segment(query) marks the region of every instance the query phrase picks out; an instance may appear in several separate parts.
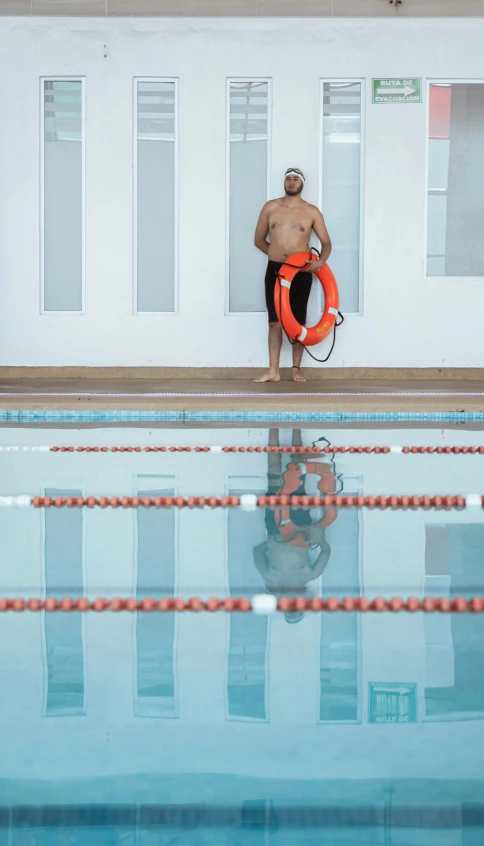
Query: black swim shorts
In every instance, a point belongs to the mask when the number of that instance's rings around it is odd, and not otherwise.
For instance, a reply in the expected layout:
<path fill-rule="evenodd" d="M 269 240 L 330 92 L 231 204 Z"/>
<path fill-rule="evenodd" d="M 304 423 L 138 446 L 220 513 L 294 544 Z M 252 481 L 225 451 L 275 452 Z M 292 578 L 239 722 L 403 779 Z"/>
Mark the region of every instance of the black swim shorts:
<path fill-rule="evenodd" d="M 297 508 L 299 509 L 290 509 L 290 520 L 296 526 L 300 527 L 312 525 L 312 518 L 308 509 Z M 275 520 L 275 514 L 274 509 L 269 507 L 265 509 L 265 524 L 268 535 L 279 535 L 279 528 Z M 269 496 L 280 495 L 283 482 L 280 478 L 276 485 L 269 477 L 269 488 L 266 495 Z M 306 491 L 304 481 L 300 487 L 291 494 L 291 496 L 306 496 Z"/>
<path fill-rule="evenodd" d="M 307 305 L 310 293 L 312 281 L 312 273 L 300 271 L 295 276 L 290 288 L 290 302 L 292 313 L 299 324 L 303 326 L 306 324 L 307 310 Z M 274 294 L 277 275 L 283 263 L 281 263 L 270 260 L 268 262 L 265 278 L 265 291 L 266 303 L 268 314 L 269 323 L 278 322 L 277 314 L 274 301 Z"/>

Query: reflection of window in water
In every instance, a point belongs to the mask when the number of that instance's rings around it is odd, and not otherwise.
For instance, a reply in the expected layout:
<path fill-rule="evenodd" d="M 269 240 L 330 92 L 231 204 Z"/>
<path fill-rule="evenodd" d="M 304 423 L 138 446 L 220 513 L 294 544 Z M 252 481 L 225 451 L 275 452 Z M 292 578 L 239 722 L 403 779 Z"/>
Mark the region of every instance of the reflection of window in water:
<path fill-rule="evenodd" d="M 481 615 L 465 614 L 444 615 L 428 614 L 424 616 L 425 646 L 425 713 L 427 718 L 438 720 L 478 717 L 484 718 L 484 677 L 481 671 L 484 655 L 484 622 Z M 426 525 L 425 569 L 425 592 L 427 596 L 470 596 L 482 593 L 482 550 L 484 546 L 484 524 Z"/>
<path fill-rule="evenodd" d="M 320 678 L 320 721 L 357 721 L 359 717 L 359 657 L 360 653 L 359 634 L 359 615 L 353 613 L 336 612 L 321 615 Z M 340 509 L 336 521 L 326 530 L 326 537 L 331 549 L 331 555 L 323 576 L 323 596 L 337 596 L 360 595 L 359 536 L 359 515 L 357 509 Z M 345 495 L 357 495 L 348 493 L 345 489 Z"/>
<path fill-rule="evenodd" d="M 80 715 L 85 713 L 84 655 L 83 640 L 83 618 L 81 613 L 45 613 L 44 618 L 47 670 L 47 691 L 45 709 L 46 715 Z M 65 595 L 75 598 L 83 596 L 83 509 L 45 509 L 45 574 L 46 596 L 60 597 Z M 46 489 L 45 495 L 52 497 L 82 496 L 82 490 Z"/>
<path fill-rule="evenodd" d="M 175 618 L 173 613 L 141 613 L 136 614 L 136 656 L 137 664 L 136 687 L 136 716 L 176 717 L 177 713 L 174 656 L 175 636 Z M 137 598 L 142 599 L 153 595 L 174 596 L 175 574 L 175 509 L 147 509 L 141 508 L 136 510 L 137 530 Z M 167 496 L 175 494 L 173 490 L 150 490 L 138 491 L 138 496 Z"/>
<path fill-rule="evenodd" d="M 230 614 L 228 618 L 229 630 L 228 683 L 228 717 L 266 720 L 266 652 L 268 644 L 268 618 L 264 616 L 237 614 Z M 254 566 L 254 546 L 265 539 L 264 515 L 262 509 L 251 512 L 243 512 L 239 509 L 230 509 L 228 515 L 228 567 L 229 589 L 231 595 L 239 596 L 265 592 L 265 582 Z M 231 490 L 229 495 L 239 495 L 249 491 Z"/>

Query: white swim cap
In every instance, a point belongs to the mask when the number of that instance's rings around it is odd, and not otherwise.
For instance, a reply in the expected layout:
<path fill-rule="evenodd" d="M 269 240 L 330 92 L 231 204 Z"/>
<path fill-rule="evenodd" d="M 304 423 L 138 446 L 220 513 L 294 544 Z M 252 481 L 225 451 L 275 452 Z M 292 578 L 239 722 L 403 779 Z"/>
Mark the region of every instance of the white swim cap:
<path fill-rule="evenodd" d="M 296 168 L 288 168 L 285 173 L 285 178 L 286 178 L 290 175 L 294 175 L 298 177 L 302 180 L 303 183 L 305 183 L 305 177 L 303 173 L 300 169 Z"/>

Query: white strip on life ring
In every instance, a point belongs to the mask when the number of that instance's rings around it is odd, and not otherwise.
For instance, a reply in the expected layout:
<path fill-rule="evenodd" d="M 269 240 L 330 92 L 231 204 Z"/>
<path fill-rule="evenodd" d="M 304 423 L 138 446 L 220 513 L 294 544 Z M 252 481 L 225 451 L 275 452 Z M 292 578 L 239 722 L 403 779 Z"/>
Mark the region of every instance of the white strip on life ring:
<path fill-rule="evenodd" d="M 292 283 L 287 280 L 282 278 L 280 281 L 281 286 L 285 287 L 290 289 Z"/>
<path fill-rule="evenodd" d="M 338 316 L 339 312 L 338 310 L 333 307 L 330 307 L 327 311 L 335 316 Z"/>
<path fill-rule="evenodd" d="M 301 327 L 301 332 L 298 339 L 299 341 L 303 341 L 306 338 L 307 334 L 307 330 L 305 327 Z"/>

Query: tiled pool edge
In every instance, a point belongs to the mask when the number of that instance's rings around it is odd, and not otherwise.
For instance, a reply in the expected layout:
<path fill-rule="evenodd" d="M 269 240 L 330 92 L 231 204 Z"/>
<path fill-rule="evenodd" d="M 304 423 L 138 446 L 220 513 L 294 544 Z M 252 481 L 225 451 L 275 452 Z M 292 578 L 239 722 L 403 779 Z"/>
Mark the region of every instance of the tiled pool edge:
<path fill-rule="evenodd" d="M 466 412 L 427 412 L 417 411 L 399 412 L 305 411 L 227 411 L 138 410 L 41 410 L 5 409 L 0 411 L 0 423 L 56 423 L 165 422 L 191 423 L 196 422 L 216 423 L 225 422 L 297 422 L 301 423 L 312 422 L 322 423 L 339 422 L 463 422 L 484 422 L 484 411 Z"/>

